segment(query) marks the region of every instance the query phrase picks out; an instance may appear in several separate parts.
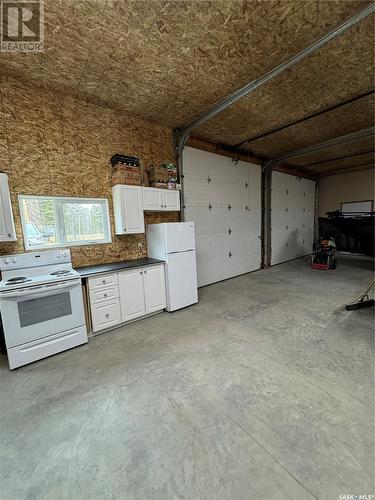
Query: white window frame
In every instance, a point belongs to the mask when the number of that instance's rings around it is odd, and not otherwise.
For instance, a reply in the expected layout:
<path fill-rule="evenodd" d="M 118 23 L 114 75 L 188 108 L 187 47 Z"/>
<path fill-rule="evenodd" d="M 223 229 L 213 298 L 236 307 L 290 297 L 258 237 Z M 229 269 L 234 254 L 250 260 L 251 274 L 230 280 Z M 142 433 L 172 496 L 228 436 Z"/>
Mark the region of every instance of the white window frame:
<path fill-rule="evenodd" d="M 78 246 L 102 244 L 107 244 L 112 242 L 111 230 L 109 214 L 109 206 L 108 199 L 102 198 L 91 198 L 55 196 L 18 195 L 18 199 L 24 243 L 25 251 L 36 251 L 39 249 L 44 249 L 60 247 Z M 71 242 L 67 241 L 63 220 L 63 203 L 73 203 L 98 203 L 104 206 L 103 214 L 104 240 L 83 240 Z M 29 200 L 27 199 L 44 200 L 49 200 L 62 202 L 55 205 L 56 230 L 57 242 L 58 243 L 38 246 L 28 246 L 28 240 L 26 232 L 26 215 L 24 212 L 23 200 Z"/>
<path fill-rule="evenodd" d="M 340 205 L 340 211 L 344 213 L 343 206 L 346 205 L 352 205 L 369 204 L 369 210 L 347 210 L 347 212 L 358 213 L 372 212 L 373 210 L 373 200 L 361 200 L 359 201 L 351 201 L 341 202 Z"/>

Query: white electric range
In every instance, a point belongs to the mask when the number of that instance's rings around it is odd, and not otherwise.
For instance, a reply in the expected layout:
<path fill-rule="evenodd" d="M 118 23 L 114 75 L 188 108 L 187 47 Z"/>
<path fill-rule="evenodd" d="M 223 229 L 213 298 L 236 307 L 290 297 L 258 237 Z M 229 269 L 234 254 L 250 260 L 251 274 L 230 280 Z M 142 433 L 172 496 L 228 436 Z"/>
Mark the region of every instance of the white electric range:
<path fill-rule="evenodd" d="M 31 252 L 0 257 L 0 268 L 2 275 L 2 280 L 0 284 L 0 305 L 1 317 L 10 370 L 26 364 L 87 342 L 87 336 L 80 275 L 72 267 L 70 251 L 65 249 L 53 251 Z"/>

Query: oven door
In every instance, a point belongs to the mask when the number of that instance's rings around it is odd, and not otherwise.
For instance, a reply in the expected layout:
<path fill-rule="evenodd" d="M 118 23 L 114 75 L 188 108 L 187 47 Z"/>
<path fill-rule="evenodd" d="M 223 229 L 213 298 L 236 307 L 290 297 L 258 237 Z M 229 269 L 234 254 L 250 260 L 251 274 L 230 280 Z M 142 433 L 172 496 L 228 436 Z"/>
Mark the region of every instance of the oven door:
<path fill-rule="evenodd" d="M 7 348 L 23 344 L 54 334 L 75 328 L 85 324 L 81 284 L 80 278 L 68 281 L 26 288 L 2 293 L 0 297 L 1 314 Z"/>

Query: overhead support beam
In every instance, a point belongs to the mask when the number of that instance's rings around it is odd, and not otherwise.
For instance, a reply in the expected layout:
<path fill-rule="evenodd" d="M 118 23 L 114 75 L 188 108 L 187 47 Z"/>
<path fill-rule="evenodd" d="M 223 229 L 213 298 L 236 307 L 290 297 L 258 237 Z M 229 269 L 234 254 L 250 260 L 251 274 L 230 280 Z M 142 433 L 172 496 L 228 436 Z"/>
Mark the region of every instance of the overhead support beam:
<path fill-rule="evenodd" d="M 308 154 L 322 151 L 322 150 L 331 148 L 338 145 L 351 143 L 356 142 L 364 138 L 370 137 L 374 137 L 375 127 L 371 127 L 353 133 L 341 136 L 310 146 L 297 150 L 291 152 L 271 160 L 274 168 L 283 162 L 300 156 L 304 156 Z"/>
<path fill-rule="evenodd" d="M 232 146 L 235 148 L 239 148 L 249 143 L 269 136 L 278 132 L 294 126 L 298 124 L 302 123 L 316 117 L 337 109 L 346 105 L 354 102 L 369 96 L 375 93 L 375 89 L 370 91 L 330 107 L 324 109 L 320 111 L 306 116 L 298 120 L 291 122 L 287 124 L 273 129 L 261 134 L 252 137 Z"/>
<path fill-rule="evenodd" d="M 228 96 L 224 100 L 210 108 L 210 109 L 186 126 L 175 131 L 175 140 L 177 147 L 177 155 L 180 155 L 189 134 L 193 130 L 229 107 L 243 97 L 247 95 L 301 61 L 308 56 L 329 42 L 345 32 L 366 18 L 375 11 L 375 4 L 373 3 L 351 18 L 346 21 L 338 27 L 325 35 L 315 42 L 298 53 L 290 59 L 282 63 L 269 71 L 259 78 L 252 81 Z"/>

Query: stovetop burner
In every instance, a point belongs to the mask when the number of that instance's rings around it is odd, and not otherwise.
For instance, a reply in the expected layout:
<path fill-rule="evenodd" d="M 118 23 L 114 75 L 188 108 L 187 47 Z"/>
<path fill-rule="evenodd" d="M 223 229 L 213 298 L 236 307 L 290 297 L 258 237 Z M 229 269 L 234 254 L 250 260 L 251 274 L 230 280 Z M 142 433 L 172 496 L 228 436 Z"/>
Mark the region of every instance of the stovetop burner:
<path fill-rule="evenodd" d="M 56 276 L 61 276 L 71 274 L 71 271 L 69 270 L 57 270 L 59 271 L 55 271 L 51 273 L 51 275 Z"/>
<path fill-rule="evenodd" d="M 30 278 L 25 277 L 21 276 L 22 277 L 14 277 L 9 279 L 5 284 L 5 285 L 20 284 L 32 281 Z"/>

